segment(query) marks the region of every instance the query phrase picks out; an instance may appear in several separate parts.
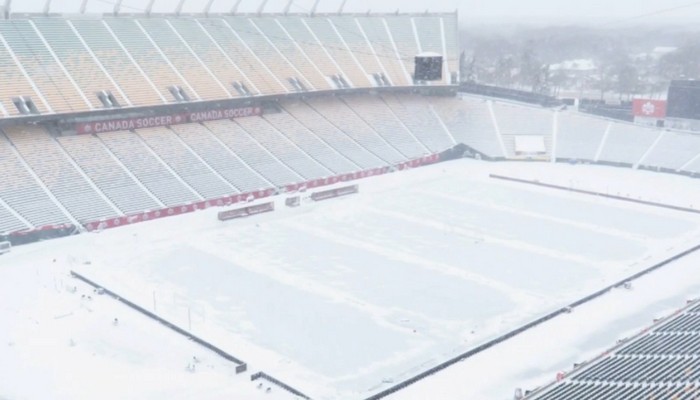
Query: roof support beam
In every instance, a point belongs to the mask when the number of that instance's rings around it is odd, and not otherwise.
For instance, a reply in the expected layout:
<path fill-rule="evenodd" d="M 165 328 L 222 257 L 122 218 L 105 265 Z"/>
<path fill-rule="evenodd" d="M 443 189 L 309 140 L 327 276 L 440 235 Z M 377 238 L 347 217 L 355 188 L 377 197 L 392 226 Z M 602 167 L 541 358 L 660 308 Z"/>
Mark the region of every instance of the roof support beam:
<path fill-rule="evenodd" d="M 237 0 L 233 7 L 232 8 L 230 13 L 232 14 L 230 15 L 235 15 L 237 13 L 239 6 L 242 1 L 243 0 Z"/>

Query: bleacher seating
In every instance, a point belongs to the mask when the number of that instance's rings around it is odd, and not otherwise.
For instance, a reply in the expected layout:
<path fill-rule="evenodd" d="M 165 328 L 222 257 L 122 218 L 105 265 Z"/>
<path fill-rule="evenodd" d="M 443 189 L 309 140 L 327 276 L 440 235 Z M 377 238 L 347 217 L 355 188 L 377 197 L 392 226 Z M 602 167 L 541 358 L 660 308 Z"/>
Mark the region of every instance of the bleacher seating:
<path fill-rule="evenodd" d="M 369 80 L 368 86 L 377 86 L 379 85 L 373 77 L 374 74 L 379 74 L 384 72 L 384 68 L 382 62 L 371 46 L 370 42 L 361 29 L 359 23 L 355 17 L 351 16 L 331 16 L 326 22 L 328 27 L 318 18 L 308 20 L 308 24 L 316 32 L 319 37 L 329 41 L 329 47 L 335 49 L 334 56 L 347 72 L 351 63 L 349 59 L 357 60 L 365 77 L 364 81 L 360 76 L 355 77 L 350 75 L 355 85 L 359 85 L 358 82 L 365 82 Z M 347 53 L 337 50 L 339 43 L 333 41 L 333 33 L 337 36 L 340 44 L 344 45 L 349 49 L 351 53 Z M 344 57 L 345 61 L 340 62 Z M 391 80 L 391 76 L 386 77 Z M 399 82 L 394 82 L 395 86 Z"/>
<path fill-rule="evenodd" d="M 87 222 L 116 216 L 120 213 L 97 191 L 71 162 L 57 142 L 41 129 L 34 127 L 13 127 L 4 129 L 5 133 L 21 155 L 38 177 L 64 207 L 80 222 Z"/>
<path fill-rule="evenodd" d="M 493 109 L 504 144 L 509 157 L 513 158 L 517 157 L 515 143 L 515 136 L 527 136 L 542 137 L 548 154 L 551 154 L 552 139 L 553 133 L 553 111 L 540 108 L 531 107 L 493 102 Z"/>
<path fill-rule="evenodd" d="M 253 94 L 258 94 L 258 89 L 256 84 L 252 83 L 231 57 L 221 51 L 221 47 L 217 47 L 217 44 L 208 37 L 199 21 L 194 19 L 172 18 L 167 21 L 188 45 L 190 49 L 214 75 L 218 81 L 225 87 L 229 95 L 236 97 L 240 95 L 233 86 L 233 82 L 241 82 L 245 84 Z"/>
<path fill-rule="evenodd" d="M 317 178 L 329 176 L 333 175 L 331 171 L 312 158 L 297 147 L 274 127 L 263 118 L 254 117 L 252 118 L 243 118 L 239 119 L 234 122 L 242 128 L 258 143 L 266 148 L 273 156 L 307 180 Z"/>
<path fill-rule="evenodd" d="M 432 111 L 425 100 L 419 97 L 404 95 L 399 95 L 387 93 L 382 95 L 382 98 L 387 104 L 398 118 L 431 152 L 438 153 L 452 147 L 456 144 L 451 138 L 436 116 Z"/>
<path fill-rule="evenodd" d="M 334 87 L 315 64 L 315 59 L 311 59 L 307 54 L 303 53 L 298 45 L 273 18 L 262 17 L 260 18 L 250 19 L 265 35 L 272 43 L 275 47 L 295 68 L 301 74 L 295 74 L 291 76 L 304 76 L 312 86 L 309 88 L 317 90 L 324 90 L 333 89 Z M 321 51 L 317 56 L 317 59 L 325 58 Z M 317 44 L 315 48 L 319 48 Z"/>
<path fill-rule="evenodd" d="M 360 167 L 349 160 L 343 154 L 336 151 L 321 140 L 312 132 L 301 124 L 293 117 L 285 112 L 268 114 L 263 118 L 268 122 L 297 146 L 315 160 L 337 175 L 359 171 Z"/>
<path fill-rule="evenodd" d="M 451 97 L 436 97 L 430 101 L 434 109 L 444 122 L 457 141 L 465 144 L 490 157 L 505 157 L 497 139 L 497 135 L 486 100 L 469 97 L 455 99 Z"/>
<path fill-rule="evenodd" d="M 598 160 L 615 163 L 619 163 L 632 166 L 636 165 L 655 142 L 661 131 L 629 124 L 613 123 L 606 138 L 603 149 Z"/>
<path fill-rule="evenodd" d="M 297 91 L 296 87 L 288 79 L 295 78 L 301 81 L 306 87 L 311 88 L 313 87 L 306 78 L 298 74 L 288 60 L 281 56 L 248 18 L 240 17 L 228 17 L 224 20 L 234 32 L 250 47 L 255 50 L 255 55 L 260 59 L 262 63 L 270 67 L 271 71 L 275 74 L 278 80 L 291 92 Z"/>
<path fill-rule="evenodd" d="M 67 22 L 73 26 L 80 36 L 89 47 L 97 59 L 101 62 L 105 69 L 123 91 L 132 105 L 137 106 L 156 105 L 171 101 L 171 97 L 160 88 L 153 86 L 146 77 L 131 60 L 119 42 L 112 35 L 103 21 L 90 19 L 77 19 Z"/>
<path fill-rule="evenodd" d="M 685 310 L 636 338 L 622 345 L 603 358 L 583 367 L 571 374 L 564 380 L 527 398 L 533 400 L 586 399 L 617 399 L 621 400 L 636 399 L 663 399 L 684 400 L 697 399 L 700 394 L 700 333 L 700 315 L 695 310 L 697 305 Z"/>
<path fill-rule="evenodd" d="M 198 124 L 184 124 L 182 125 L 175 125 L 170 128 L 194 151 L 212 167 L 218 174 L 224 178 L 240 192 L 245 193 L 271 187 L 269 183 L 242 162 L 237 155 L 216 139 L 208 129 L 202 125 Z"/>
<path fill-rule="evenodd" d="M 191 45 L 181 40 L 178 33 L 172 28 L 169 20 L 158 18 L 143 18 L 136 21 L 165 56 L 175 69 L 192 88 L 197 95 L 193 96 L 206 100 L 212 100 L 230 98 L 233 88 L 219 81 L 217 77 L 203 64 L 196 58 Z"/>
<path fill-rule="evenodd" d="M 199 196 L 180 179 L 175 176 L 155 155 L 140 138 L 136 133 L 121 131 L 102 134 L 98 136 L 109 149 L 132 173 L 140 182 L 166 206 L 177 206 L 201 200 Z"/>
<path fill-rule="evenodd" d="M 168 88 L 174 86 L 178 86 L 182 88 L 191 99 L 199 99 L 198 94 L 192 90 L 191 86 L 179 76 L 150 40 L 148 36 L 141 29 L 136 20 L 125 18 L 110 18 L 105 20 L 106 23 L 142 70 L 143 70 L 164 98 L 169 102 L 176 102 L 177 100 L 173 95 Z"/>
<path fill-rule="evenodd" d="M 58 141 L 68 154 L 95 184 L 123 213 L 127 215 L 149 210 L 162 208 L 163 205 L 159 203 L 128 173 L 126 168 L 107 150 L 99 139 L 91 135 L 58 136 Z"/>
<path fill-rule="evenodd" d="M 104 73 L 69 25 L 67 20 L 56 18 L 42 18 L 34 20 L 36 26 L 77 85 L 82 89 L 94 109 L 104 107 L 95 94 L 101 91 L 109 91 L 121 105 L 125 106 L 129 104 L 114 84 L 110 81 L 108 76 Z"/>
<path fill-rule="evenodd" d="M 52 55 L 50 50 L 46 47 L 32 25 L 29 20 L 0 20 L 0 34 L 11 48 L 20 63 L 43 96 L 47 100 L 54 112 L 67 112 L 86 111 L 90 109 L 90 105 L 82 98 L 81 94 L 68 78 Z M 6 77 L 2 77 L 2 82 L 1 86 L 5 84 Z M 38 104 L 38 99 L 32 99 Z M 16 95 L 25 95 L 20 92 Z"/>
<path fill-rule="evenodd" d="M 408 16 L 393 18 L 386 18 L 385 21 L 390 33 L 392 39 L 404 68 L 413 79 L 414 71 L 414 58 L 421 52 L 418 46 L 418 41 L 413 28 L 412 17 Z M 442 54 L 442 50 L 437 53 Z"/>
<path fill-rule="evenodd" d="M 557 158 L 593 161 L 610 122 L 602 119 L 566 112 L 562 112 L 558 114 L 556 156 Z"/>
<path fill-rule="evenodd" d="M 373 128 L 386 141 L 409 159 L 413 159 L 421 157 L 429 153 L 425 146 L 414 138 L 412 134 L 393 114 L 387 105 L 379 98 L 375 96 L 348 96 L 343 99 L 356 114 L 360 118 Z"/>
<path fill-rule="evenodd" d="M 15 107 L 12 101 L 12 98 L 20 96 L 31 98 L 40 113 L 47 113 L 49 110 L 42 99 L 41 91 L 37 92 L 20 68 L 14 61 L 6 47 L 3 44 L 0 48 L 0 74 L 3 78 L 2 84 L 0 84 L 0 104 L 2 107 L 2 114 L 14 116 L 21 114 L 20 110 Z"/>
<path fill-rule="evenodd" d="M 257 142 L 251 138 L 249 134 L 240 126 L 231 121 L 222 120 L 207 122 L 205 125 L 220 141 L 226 145 L 229 151 L 233 152 L 240 157 L 243 162 L 277 187 L 282 187 L 288 184 L 293 184 L 305 181 L 303 177 L 284 165 L 267 150 Z"/>
<path fill-rule="evenodd" d="M 700 155 L 700 137 L 695 134 L 669 131 L 663 133 L 662 137 L 647 157 L 643 160 L 642 165 L 650 167 L 659 167 L 674 170 L 679 170 L 692 160 Z"/>
<path fill-rule="evenodd" d="M 367 169 L 386 166 L 388 164 L 368 149 L 363 147 L 330 122 L 327 118 L 317 112 L 304 102 L 288 102 L 284 104 L 284 109 L 298 121 L 315 134 L 321 139 L 350 160 L 364 169 Z"/>
<path fill-rule="evenodd" d="M 174 132 L 166 128 L 151 128 L 138 130 L 137 133 L 150 148 L 180 177 L 203 198 L 212 199 L 238 193 L 238 190 L 222 178 L 216 175 L 214 171 L 189 149 Z"/>
<path fill-rule="evenodd" d="M 363 31 L 371 45 L 374 52 L 379 59 L 387 73 L 387 77 L 394 86 L 404 86 L 412 84 L 410 76 L 410 71 L 405 70 L 399 55 L 389 34 L 383 18 L 359 17 L 357 19 Z"/>
<path fill-rule="evenodd" d="M 10 211 L 9 206 L 0 203 L 0 234 L 25 230 L 31 228 L 31 225 L 26 224 Z"/>
<path fill-rule="evenodd" d="M 0 170 L 4 176 L 0 183 L 0 198 L 10 207 L 35 227 L 39 227 L 70 223 L 70 220 L 37 182 L 14 152 L 12 146 L 4 135 L 0 135 Z"/>
<path fill-rule="evenodd" d="M 341 74 L 353 87 L 371 87 L 373 84 L 370 78 L 363 70 L 361 65 L 356 60 L 348 47 L 343 41 L 342 37 L 337 34 L 340 32 L 341 27 L 333 27 L 332 23 L 326 18 L 304 18 L 306 19 L 295 19 L 308 27 L 308 31 L 313 32 L 318 43 L 322 44 L 324 49 L 330 54 L 334 62 L 332 65 L 326 65 L 327 70 L 336 74 Z M 315 45 L 307 46 L 312 51 L 319 48 Z M 288 17 L 285 21 L 291 21 Z M 319 60 L 324 58 L 318 56 Z M 340 69 L 334 66 L 338 65 Z"/>
<path fill-rule="evenodd" d="M 387 143 L 377 134 L 375 130 L 356 114 L 345 104 L 339 101 L 329 101 L 326 99 L 310 99 L 306 102 L 318 113 L 324 116 L 337 128 L 341 130 L 359 144 L 389 164 L 395 164 L 408 158 Z"/>

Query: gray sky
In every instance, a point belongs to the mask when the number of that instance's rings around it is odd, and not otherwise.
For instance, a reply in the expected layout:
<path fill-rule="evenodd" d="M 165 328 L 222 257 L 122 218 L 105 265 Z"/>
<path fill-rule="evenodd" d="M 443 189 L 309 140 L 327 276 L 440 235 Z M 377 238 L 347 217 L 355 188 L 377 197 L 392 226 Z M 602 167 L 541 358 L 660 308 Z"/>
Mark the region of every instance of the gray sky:
<path fill-rule="evenodd" d="M 374 12 L 391 12 L 397 9 L 408 12 L 429 11 L 453 11 L 458 8 L 463 23 L 530 21 L 543 22 L 610 22 L 692 4 L 691 0 L 559 0 L 365 0 L 348 0 L 346 10 L 364 12 L 371 8 Z M 700 1 L 695 5 L 625 22 L 630 23 L 647 22 L 700 21 Z M 36 12 L 41 11 L 46 0 L 13 0 L 13 11 L 18 12 Z M 69 12 L 77 12 L 83 0 L 52 0 L 52 11 Z M 88 0 L 88 12 L 110 12 L 114 0 Z M 180 0 L 155 0 L 154 12 L 171 12 Z M 207 2 L 206 0 L 185 0 L 184 12 L 200 12 Z M 320 0 L 318 11 L 323 12 L 337 11 L 341 0 Z M 236 0 L 215 0 L 211 11 L 220 12 L 229 11 Z M 124 11 L 144 8 L 149 0 L 123 0 Z M 262 0 L 242 0 L 240 11 L 251 12 L 256 10 Z M 307 11 L 315 0 L 295 0 L 292 10 L 298 12 Z M 269 0 L 266 10 L 272 12 L 280 12 L 288 0 Z"/>

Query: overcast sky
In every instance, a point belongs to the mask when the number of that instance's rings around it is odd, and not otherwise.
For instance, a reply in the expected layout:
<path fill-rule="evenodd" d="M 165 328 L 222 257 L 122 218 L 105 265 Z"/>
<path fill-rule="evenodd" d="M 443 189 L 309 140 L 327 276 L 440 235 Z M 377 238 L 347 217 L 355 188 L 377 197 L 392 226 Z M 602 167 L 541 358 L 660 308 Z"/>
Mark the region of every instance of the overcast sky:
<path fill-rule="evenodd" d="M 547 22 L 618 22 L 632 23 L 647 22 L 700 21 L 700 3 L 687 0 L 499 0 L 347 0 L 346 11 L 364 12 L 371 8 L 374 12 L 391 12 L 399 9 L 406 12 L 429 11 L 453 11 L 458 9 L 463 23 L 528 21 Z M 13 11 L 18 12 L 40 12 L 47 0 L 13 0 Z M 52 0 L 51 11 L 64 12 L 77 12 L 83 0 Z M 88 0 L 88 12 L 110 12 L 116 0 Z M 180 0 L 155 0 L 154 12 L 172 12 Z M 123 0 L 123 11 L 133 12 L 144 9 L 149 0 Z M 183 12 L 200 12 L 208 0 L 185 0 Z M 320 0 L 318 11 L 323 12 L 337 11 L 342 0 Z M 214 0 L 212 12 L 228 12 L 236 0 Z M 315 0 L 295 0 L 291 11 L 302 12 L 310 9 Z M 239 10 L 243 12 L 251 12 L 256 10 L 262 0 L 242 0 Z M 269 0 L 265 11 L 278 12 L 287 4 L 287 0 Z M 679 9 L 660 13 L 658 12 L 679 7 Z M 642 18 L 634 18 L 654 13 Z M 7 0 L 0 0 L 1 4 Z"/>

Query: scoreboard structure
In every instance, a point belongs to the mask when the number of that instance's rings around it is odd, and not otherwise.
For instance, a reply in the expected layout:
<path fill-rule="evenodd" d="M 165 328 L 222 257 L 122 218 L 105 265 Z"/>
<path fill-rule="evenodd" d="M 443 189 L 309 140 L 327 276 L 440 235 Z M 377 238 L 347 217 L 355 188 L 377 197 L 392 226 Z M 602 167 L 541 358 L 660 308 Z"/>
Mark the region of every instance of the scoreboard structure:
<path fill-rule="evenodd" d="M 700 81 L 690 80 L 676 80 L 670 83 L 668 94 L 666 126 L 678 129 L 687 130 L 700 131 Z"/>

